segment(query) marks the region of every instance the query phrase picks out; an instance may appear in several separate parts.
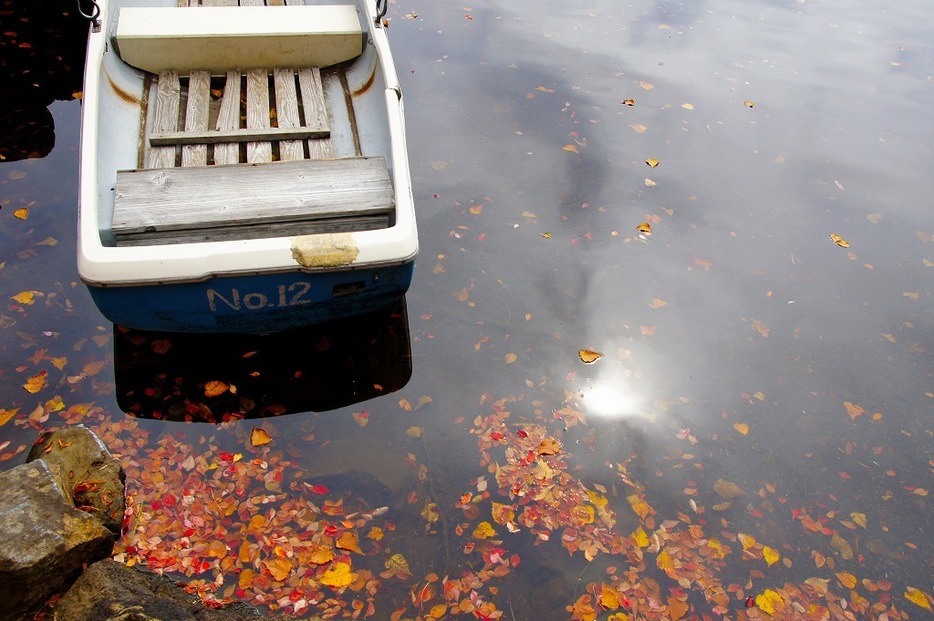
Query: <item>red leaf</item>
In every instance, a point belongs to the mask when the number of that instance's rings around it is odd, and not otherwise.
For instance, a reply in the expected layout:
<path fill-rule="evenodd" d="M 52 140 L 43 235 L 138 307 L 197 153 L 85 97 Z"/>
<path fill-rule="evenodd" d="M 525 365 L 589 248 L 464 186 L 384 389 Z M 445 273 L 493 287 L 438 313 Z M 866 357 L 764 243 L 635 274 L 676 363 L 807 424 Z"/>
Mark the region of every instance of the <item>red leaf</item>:
<path fill-rule="evenodd" d="M 315 494 L 322 495 L 329 493 L 329 488 L 324 485 L 319 484 L 311 487 L 311 491 Z"/>

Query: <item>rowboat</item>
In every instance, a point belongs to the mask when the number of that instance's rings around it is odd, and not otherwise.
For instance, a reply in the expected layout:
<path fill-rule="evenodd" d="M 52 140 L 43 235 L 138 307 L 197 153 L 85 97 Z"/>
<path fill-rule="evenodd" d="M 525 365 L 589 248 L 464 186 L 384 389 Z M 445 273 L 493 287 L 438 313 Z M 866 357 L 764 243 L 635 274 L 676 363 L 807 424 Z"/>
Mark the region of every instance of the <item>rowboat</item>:
<path fill-rule="evenodd" d="M 362 313 L 396 302 L 409 288 L 419 244 L 406 148 L 402 97 L 379 8 L 374 4 L 320 4 L 299 0 L 98 0 L 101 12 L 89 35 L 82 114 L 77 270 L 102 314 L 113 323 L 137 330 L 212 333 L 269 333 Z"/>

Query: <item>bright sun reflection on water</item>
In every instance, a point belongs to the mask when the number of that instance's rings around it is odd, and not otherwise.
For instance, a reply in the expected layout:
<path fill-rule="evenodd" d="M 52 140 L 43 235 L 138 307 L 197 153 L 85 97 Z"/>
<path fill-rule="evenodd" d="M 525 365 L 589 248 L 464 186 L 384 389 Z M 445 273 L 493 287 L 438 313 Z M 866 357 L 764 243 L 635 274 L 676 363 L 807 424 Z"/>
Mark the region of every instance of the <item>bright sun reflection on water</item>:
<path fill-rule="evenodd" d="M 588 380 L 586 385 L 579 390 L 582 405 L 588 413 L 599 418 L 614 419 L 628 419 L 641 417 L 646 414 L 643 408 L 643 400 L 633 387 L 630 378 L 621 373 L 611 373 L 603 372 L 599 377 Z"/>

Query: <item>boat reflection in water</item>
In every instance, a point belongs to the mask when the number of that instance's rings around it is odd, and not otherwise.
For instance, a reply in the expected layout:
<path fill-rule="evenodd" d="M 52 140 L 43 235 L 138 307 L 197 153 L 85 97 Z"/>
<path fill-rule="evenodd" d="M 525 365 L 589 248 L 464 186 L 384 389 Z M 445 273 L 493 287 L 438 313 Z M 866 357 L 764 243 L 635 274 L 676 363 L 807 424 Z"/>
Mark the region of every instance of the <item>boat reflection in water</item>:
<path fill-rule="evenodd" d="M 409 381 L 412 371 L 409 327 L 404 297 L 389 306 L 365 314 L 290 331 L 264 335 L 181 334 L 140 331 L 114 326 L 116 398 L 120 409 L 133 416 L 165 420 L 217 423 L 244 418 L 259 418 L 300 412 L 333 410 L 397 391 Z"/>

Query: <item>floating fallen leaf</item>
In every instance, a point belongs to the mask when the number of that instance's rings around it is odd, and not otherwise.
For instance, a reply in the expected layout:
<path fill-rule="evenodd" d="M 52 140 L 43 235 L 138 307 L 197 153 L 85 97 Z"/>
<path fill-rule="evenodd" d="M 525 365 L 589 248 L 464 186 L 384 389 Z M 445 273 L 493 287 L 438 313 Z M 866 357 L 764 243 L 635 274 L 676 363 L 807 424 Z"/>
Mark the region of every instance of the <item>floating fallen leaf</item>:
<path fill-rule="evenodd" d="M 651 544 L 647 534 L 641 526 L 633 532 L 632 537 L 638 547 L 647 547 Z"/>
<path fill-rule="evenodd" d="M 335 543 L 337 548 L 358 553 L 359 554 L 363 554 L 363 552 L 359 545 L 357 535 L 351 531 L 345 531 Z"/>
<path fill-rule="evenodd" d="M 835 574 L 839 581 L 841 585 L 847 588 L 851 589 L 856 587 L 857 582 L 857 578 L 853 574 L 846 572 L 839 572 Z"/>
<path fill-rule="evenodd" d="M 225 393 L 229 390 L 229 385 L 221 381 L 212 380 L 205 383 L 204 388 L 204 393 L 206 397 L 215 397 Z"/>
<path fill-rule="evenodd" d="M 416 19 L 418 16 L 418 14 L 414 12 L 410 12 L 403 15 L 403 19 L 407 19 L 412 20 Z"/>
<path fill-rule="evenodd" d="M 674 568 L 674 562 L 669 553 L 666 549 L 663 549 L 656 558 L 656 564 L 659 569 L 666 570 Z"/>
<path fill-rule="evenodd" d="M 604 354 L 594 351 L 586 349 L 579 350 L 579 359 L 586 364 L 591 364 L 603 357 Z"/>
<path fill-rule="evenodd" d="M 28 378 L 23 387 L 28 393 L 35 394 L 45 387 L 47 372 L 44 369 L 37 374 Z"/>
<path fill-rule="evenodd" d="M 930 611 L 932 610 L 931 604 L 929 600 L 930 596 L 915 587 L 907 586 L 904 597 L 915 604 Z"/>
<path fill-rule="evenodd" d="M 688 103 L 684 103 L 680 106 L 683 108 L 687 110 L 693 110 L 694 108 L 694 106 L 692 104 Z"/>
<path fill-rule="evenodd" d="M 778 592 L 771 589 L 767 589 L 762 594 L 755 596 L 755 602 L 758 608 L 770 615 L 774 614 L 776 610 L 776 606 L 784 606 L 784 602 L 781 595 Z"/>
<path fill-rule="evenodd" d="M 420 438 L 423 433 L 423 428 L 418 426 L 410 426 L 406 431 L 406 436 L 413 438 Z"/>
<path fill-rule="evenodd" d="M 867 528 L 867 519 L 865 513 L 855 512 L 851 512 L 850 516 L 853 522 L 865 529 Z"/>
<path fill-rule="evenodd" d="M 576 145 L 570 144 L 568 144 L 563 147 L 562 148 L 567 151 L 575 153 L 578 153 L 579 151 Z"/>
<path fill-rule="evenodd" d="M 313 564 L 322 565 L 329 562 L 335 558 L 335 555 L 330 546 L 321 545 L 315 548 L 309 557 L 309 559 Z"/>
<path fill-rule="evenodd" d="M 661 308 L 669 304 L 663 300 L 659 298 L 653 298 L 649 306 L 654 310 Z"/>
<path fill-rule="evenodd" d="M 649 178 L 645 178 L 644 181 L 645 186 L 649 187 L 653 187 L 657 186 L 657 182 Z"/>
<path fill-rule="evenodd" d="M 272 440 L 268 432 L 261 428 L 253 428 L 251 432 L 251 443 L 254 447 L 263 445 L 267 444 Z"/>
<path fill-rule="evenodd" d="M 349 564 L 344 562 L 335 562 L 332 567 L 318 578 L 319 582 L 327 586 L 334 588 L 342 588 L 351 584 L 357 577 L 351 572 L 351 568 Z"/>
<path fill-rule="evenodd" d="M 671 621 L 676 621 L 682 618 L 689 608 L 688 603 L 676 597 L 668 597 L 668 608 Z"/>
<path fill-rule="evenodd" d="M 553 235 L 549 232 L 544 232 L 539 234 L 542 237 L 546 239 L 550 239 L 552 236 Z"/>
<path fill-rule="evenodd" d="M 446 615 L 448 608 L 447 604 L 435 604 L 429 611 L 429 617 L 433 619 L 440 619 Z"/>
<path fill-rule="evenodd" d="M 828 591 L 829 579 L 823 579 L 815 577 L 812 577 L 805 580 L 804 583 L 812 587 L 818 595 L 822 597 L 826 595 Z"/>
<path fill-rule="evenodd" d="M 745 436 L 749 433 L 749 425 L 746 423 L 734 423 L 733 427 L 736 431 Z"/>
<path fill-rule="evenodd" d="M 651 235 L 652 233 L 651 225 L 647 222 L 643 222 L 636 226 L 636 230 L 646 235 Z"/>
<path fill-rule="evenodd" d="M 781 557 L 780 553 L 776 550 L 768 546 L 763 546 L 763 558 L 766 562 L 768 566 L 775 564 Z"/>
<path fill-rule="evenodd" d="M 837 245 L 844 248 L 850 248 L 850 243 L 839 235 L 831 233 L 829 236 L 832 241 Z"/>
<path fill-rule="evenodd" d="M 13 216 L 17 218 L 23 220 L 27 220 L 29 212 L 27 208 L 19 208 L 13 212 Z"/>
<path fill-rule="evenodd" d="M 628 98 L 629 99 L 624 99 L 621 103 L 623 104 L 631 107 L 635 105 L 635 103 L 634 99 Z"/>
<path fill-rule="evenodd" d="M 482 214 L 482 213 L 484 206 L 483 204 L 474 204 L 469 207 L 469 212 L 474 215 L 478 215 Z"/>
<path fill-rule="evenodd" d="M 647 90 L 651 90 L 654 88 L 654 84 L 649 82 L 644 81 L 640 81 L 640 87 L 644 90 L 649 91 Z"/>
<path fill-rule="evenodd" d="M 659 162 L 660 161 L 654 158 L 649 158 L 645 160 L 645 161 L 648 166 L 654 168 L 658 166 Z"/>
<path fill-rule="evenodd" d="M 546 437 L 542 439 L 537 448 L 537 453 L 540 455 L 555 455 L 561 452 L 562 446 L 560 442 L 550 437 Z"/>
<path fill-rule="evenodd" d="M 281 558 L 263 562 L 264 567 L 265 567 L 276 581 L 284 581 L 292 571 L 292 566 L 290 561 Z"/>
<path fill-rule="evenodd" d="M 23 291 L 19 293 L 10 297 L 19 303 L 26 305 L 30 305 L 34 304 L 36 295 L 41 297 L 42 293 L 37 291 Z"/>
<path fill-rule="evenodd" d="M 18 412 L 19 408 L 15 408 L 10 410 L 0 408 L 0 426 L 5 424 Z"/>
<path fill-rule="evenodd" d="M 718 495 L 719 495 L 723 498 L 730 499 L 739 497 L 745 495 L 745 492 L 735 483 L 734 483 L 721 478 L 714 483 L 714 489 Z"/>
<path fill-rule="evenodd" d="M 636 132 L 640 134 L 641 134 L 647 131 L 647 127 L 644 125 L 635 123 L 630 125 L 631 128 Z"/>
<path fill-rule="evenodd" d="M 369 421 L 369 412 L 365 411 L 358 412 L 353 412 L 352 417 L 355 422 L 359 427 L 363 427 L 367 425 Z"/>
<path fill-rule="evenodd" d="M 489 522 L 483 521 L 476 527 L 472 534 L 473 538 L 478 539 L 487 539 L 492 537 L 496 535 L 496 533 L 492 526 Z"/>
<path fill-rule="evenodd" d="M 743 102 L 746 107 L 753 108 L 755 104 L 754 101 L 750 100 L 747 100 Z"/>
<path fill-rule="evenodd" d="M 617 610 L 620 606 L 620 597 L 619 592 L 607 585 L 604 585 L 601 592 L 599 602 L 601 607 L 605 610 Z"/>
<path fill-rule="evenodd" d="M 513 353 L 514 352 L 510 352 L 505 355 L 504 359 L 507 364 L 509 364 L 513 363 L 517 361 L 517 354 Z"/>

